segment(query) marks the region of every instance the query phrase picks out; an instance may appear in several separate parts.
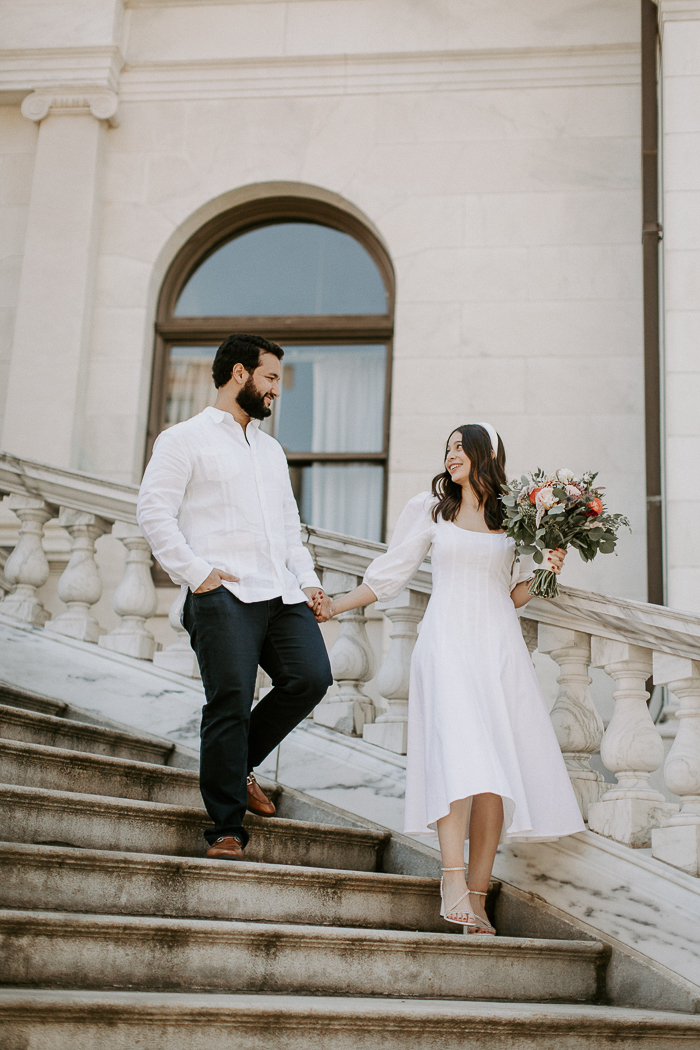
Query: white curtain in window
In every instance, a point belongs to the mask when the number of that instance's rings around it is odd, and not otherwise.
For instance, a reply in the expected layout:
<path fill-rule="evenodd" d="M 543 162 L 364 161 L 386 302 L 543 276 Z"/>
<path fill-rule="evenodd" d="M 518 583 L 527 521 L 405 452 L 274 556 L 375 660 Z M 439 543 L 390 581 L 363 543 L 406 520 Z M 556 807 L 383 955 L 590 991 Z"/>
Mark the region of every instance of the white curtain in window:
<path fill-rule="evenodd" d="M 369 347 L 340 353 L 329 351 L 314 361 L 313 426 L 312 451 L 343 452 L 381 451 L 383 444 L 385 373 L 384 355 Z M 381 467 L 367 464 L 329 465 L 315 464 L 311 469 L 313 524 L 320 528 L 377 540 L 380 536 L 383 471 Z"/>
<path fill-rule="evenodd" d="M 166 407 L 166 415 L 164 429 L 185 420 L 202 411 L 206 407 L 213 404 L 216 397 L 216 390 L 213 383 L 211 372 L 213 354 L 204 358 L 200 355 L 188 357 L 179 349 L 171 355 L 168 373 L 168 387 Z"/>
<path fill-rule="evenodd" d="M 312 511 L 309 517 L 314 526 L 347 535 L 378 541 L 381 537 L 383 469 L 380 465 L 358 464 L 337 465 L 315 464 L 308 468 L 310 474 Z"/>
<path fill-rule="evenodd" d="M 383 446 L 383 410 L 385 383 L 385 360 L 375 347 L 346 349 L 341 352 L 327 351 L 315 359 L 313 367 L 313 423 L 312 452 L 358 452 L 381 451 Z"/>

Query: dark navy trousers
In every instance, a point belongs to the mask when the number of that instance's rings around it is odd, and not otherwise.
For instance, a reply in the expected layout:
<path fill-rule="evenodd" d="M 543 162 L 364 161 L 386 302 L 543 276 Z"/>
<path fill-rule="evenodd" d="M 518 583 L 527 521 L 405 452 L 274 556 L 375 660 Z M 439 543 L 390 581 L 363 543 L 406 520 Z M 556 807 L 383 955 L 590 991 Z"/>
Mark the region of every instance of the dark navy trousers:
<path fill-rule="evenodd" d="M 245 847 L 249 837 L 242 824 L 247 804 L 246 777 L 322 699 L 332 682 L 329 660 L 319 627 L 306 602 L 285 605 L 280 598 L 245 604 L 223 586 L 200 594 L 187 593 L 182 619 L 199 663 L 206 698 L 201 725 L 200 785 L 203 801 L 214 826 L 204 832 L 208 843 L 223 835 L 237 835 Z M 252 709 L 252 704 L 258 664 L 270 677 L 274 688 Z"/>

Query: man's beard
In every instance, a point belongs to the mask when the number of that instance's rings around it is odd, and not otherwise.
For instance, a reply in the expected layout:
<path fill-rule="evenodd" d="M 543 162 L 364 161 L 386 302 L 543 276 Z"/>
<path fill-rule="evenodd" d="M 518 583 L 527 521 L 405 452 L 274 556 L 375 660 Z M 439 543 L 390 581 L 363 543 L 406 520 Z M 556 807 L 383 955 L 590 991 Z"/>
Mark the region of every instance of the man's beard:
<path fill-rule="evenodd" d="M 254 383 L 253 377 L 249 376 L 248 380 L 240 391 L 236 400 L 242 410 L 248 414 L 251 418 L 261 420 L 271 416 L 271 408 L 267 406 L 264 399 L 265 395 L 261 394 L 257 389 Z"/>

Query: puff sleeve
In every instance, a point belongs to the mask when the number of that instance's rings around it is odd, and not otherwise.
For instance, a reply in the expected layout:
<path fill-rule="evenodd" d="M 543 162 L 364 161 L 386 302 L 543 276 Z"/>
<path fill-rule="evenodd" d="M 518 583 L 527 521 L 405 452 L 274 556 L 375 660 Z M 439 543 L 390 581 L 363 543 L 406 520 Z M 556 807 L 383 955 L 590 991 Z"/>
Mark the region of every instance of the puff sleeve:
<path fill-rule="evenodd" d="M 387 552 L 374 560 L 368 567 L 363 581 L 376 594 L 378 601 L 387 601 L 400 594 L 424 560 L 432 544 L 435 526 L 431 513 L 435 499 L 429 492 L 423 492 L 409 501 L 398 520 Z"/>
<path fill-rule="evenodd" d="M 515 549 L 514 552 L 514 559 L 511 572 L 510 589 L 511 593 L 518 584 L 532 578 L 536 567 L 532 555 L 522 555 L 518 561 L 515 557 Z"/>

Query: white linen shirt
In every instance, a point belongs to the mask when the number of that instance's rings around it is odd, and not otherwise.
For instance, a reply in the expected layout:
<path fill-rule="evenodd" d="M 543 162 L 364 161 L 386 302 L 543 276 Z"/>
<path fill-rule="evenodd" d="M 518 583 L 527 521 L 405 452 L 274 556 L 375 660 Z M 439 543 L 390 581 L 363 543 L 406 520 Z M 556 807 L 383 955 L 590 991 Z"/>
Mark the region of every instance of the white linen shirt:
<path fill-rule="evenodd" d="M 194 592 L 215 568 L 239 577 L 239 582 L 222 581 L 224 586 L 246 604 L 281 597 L 285 605 L 307 600 L 302 587 L 321 587 L 309 551 L 302 545 L 299 518 L 284 451 L 276 440 L 258 429 L 259 421 L 251 420 L 245 429 L 228 413 L 210 406 L 201 413 L 164 431 L 157 439 L 140 488 L 136 519 L 157 560 L 176 584 L 181 584 L 183 602 L 187 586 Z"/>

